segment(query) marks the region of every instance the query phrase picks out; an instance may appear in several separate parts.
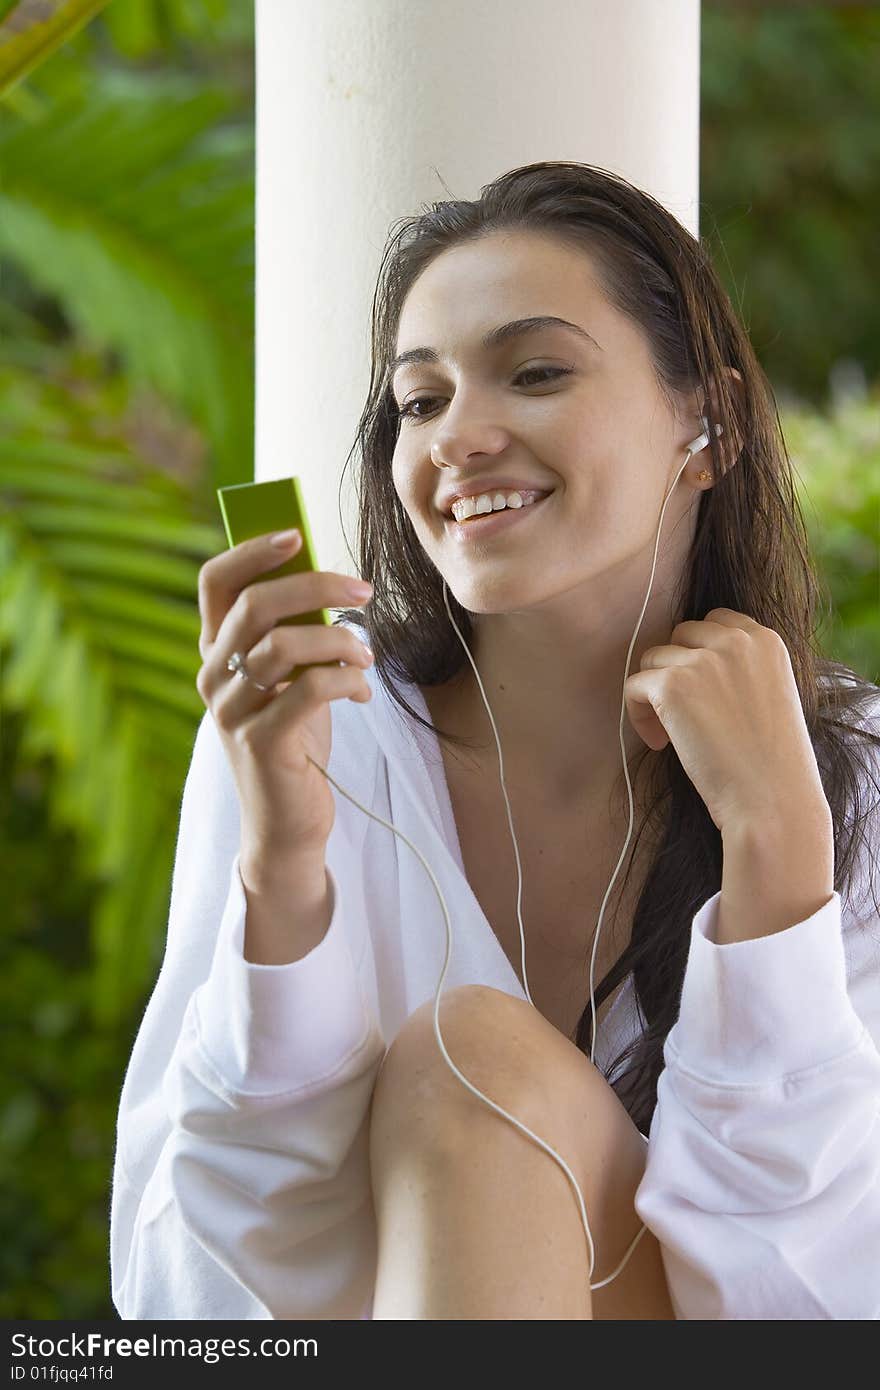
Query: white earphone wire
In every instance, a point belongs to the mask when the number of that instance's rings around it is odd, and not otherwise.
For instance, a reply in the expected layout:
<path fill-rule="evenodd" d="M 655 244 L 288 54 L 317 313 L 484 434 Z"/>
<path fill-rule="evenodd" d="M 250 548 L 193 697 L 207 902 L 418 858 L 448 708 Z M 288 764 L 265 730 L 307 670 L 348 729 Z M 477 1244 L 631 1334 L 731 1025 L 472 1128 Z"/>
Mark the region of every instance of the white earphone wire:
<path fill-rule="evenodd" d="M 454 1064 L 444 1044 L 439 1028 L 439 1002 L 452 954 L 452 934 L 451 921 L 444 897 L 434 874 L 421 852 L 402 831 L 364 806 L 340 786 L 327 770 L 308 758 L 337 790 L 360 809 L 399 836 L 412 849 L 424 866 L 438 895 L 447 929 L 446 953 L 434 1002 L 434 1031 L 443 1057 L 455 1075 L 472 1094 L 531 1139 L 559 1164 L 574 1189 L 589 1248 L 589 1277 L 594 1273 L 595 1249 L 580 1188 L 570 1168 L 555 1150 L 520 1121 L 505 1111 L 470 1082 Z M 626 854 L 633 830 L 634 806 L 624 741 L 625 687 L 633 650 L 647 607 L 654 581 L 661 528 L 668 502 L 691 457 L 709 443 L 706 431 L 686 445 L 687 455 L 664 499 L 658 523 L 651 572 L 645 597 L 629 646 L 622 690 L 619 736 L 629 803 L 629 819 L 627 837 L 601 904 L 590 964 L 590 992 L 592 1024 L 591 1062 L 595 1059 L 596 1021 L 594 990 L 594 964 L 603 917 L 608 898 Z M 498 752 L 500 778 L 515 855 L 518 875 L 517 914 L 520 931 L 523 984 L 528 1001 L 535 1007 L 528 986 L 525 959 L 525 939 L 521 911 L 522 876 L 520 859 L 503 772 L 503 757 L 496 724 L 475 663 L 451 612 L 445 578 L 443 584 L 444 600 L 450 619 L 474 671 L 491 724 Z M 613 1272 L 601 1281 L 589 1285 L 591 1291 L 604 1287 L 611 1282 L 624 1267 L 648 1228 L 643 1224 Z M 720 436 L 723 427 L 715 424 L 715 433 Z"/>

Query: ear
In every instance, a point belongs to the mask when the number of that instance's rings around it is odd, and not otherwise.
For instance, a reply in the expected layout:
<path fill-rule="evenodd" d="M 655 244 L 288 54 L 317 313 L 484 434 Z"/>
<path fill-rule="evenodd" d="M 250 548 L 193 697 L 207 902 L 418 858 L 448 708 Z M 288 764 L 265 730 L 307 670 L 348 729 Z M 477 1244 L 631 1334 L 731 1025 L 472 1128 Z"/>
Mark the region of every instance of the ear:
<path fill-rule="evenodd" d="M 734 431 L 732 439 L 726 440 L 723 434 L 718 437 L 718 445 L 723 456 L 725 470 L 734 466 L 740 455 L 743 445 L 742 432 L 736 425 L 737 416 L 741 417 L 745 401 L 745 390 L 742 376 L 738 369 L 729 366 L 725 368 L 729 386 L 739 398 L 733 418 L 732 427 Z M 714 376 L 710 378 L 708 408 L 703 390 L 698 389 L 695 395 L 696 406 L 694 419 L 697 433 L 702 432 L 703 428 L 701 417 L 706 415 L 709 425 L 711 438 L 711 426 L 719 420 L 718 403 L 718 389 L 716 380 Z"/>

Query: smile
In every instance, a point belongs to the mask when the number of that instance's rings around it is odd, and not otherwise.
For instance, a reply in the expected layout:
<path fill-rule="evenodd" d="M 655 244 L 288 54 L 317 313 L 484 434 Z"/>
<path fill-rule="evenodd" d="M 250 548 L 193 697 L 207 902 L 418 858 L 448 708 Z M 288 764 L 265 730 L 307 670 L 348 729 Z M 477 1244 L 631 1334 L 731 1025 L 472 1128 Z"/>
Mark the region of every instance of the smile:
<path fill-rule="evenodd" d="M 550 492 L 546 496 L 520 508 L 505 508 L 498 511 L 475 516 L 460 523 L 451 518 L 446 520 L 446 527 L 457 543 L 466 544 L 487 540 L 509 529 L 516 527 L 526 527 L 532 515 L 542 508 L 554 493 Z"/>

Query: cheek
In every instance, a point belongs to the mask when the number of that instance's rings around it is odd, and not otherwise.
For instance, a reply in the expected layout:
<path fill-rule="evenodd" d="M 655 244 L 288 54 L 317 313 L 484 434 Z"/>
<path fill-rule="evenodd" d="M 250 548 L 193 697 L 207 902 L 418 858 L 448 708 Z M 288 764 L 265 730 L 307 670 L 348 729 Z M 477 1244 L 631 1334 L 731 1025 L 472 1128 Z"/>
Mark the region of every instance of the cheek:
<path fill-rule="evenodd" d="M 415 520 L 415 510 L 414 501 L 411 488 L 404 479 L 393 478 L 394 487 L 399 503 L 408 516 L 411 522 Z"/>
<path fill-rule="evenodd" d="M 412 516 L 412 507 L 411 486 L 408 481 L 406 473 L 397 463 L 393 463 L 391 473 L 392 484 L 399 502 L 408 513 Z"/>
<path fill-rule="evenodd" d="M 420 484 L 413 471 L 398 459 L 393 459 L 391 472 L 394 489 L 402 506 L 407 513 L 415 529 L 420 532 L 426 525 L 426 518 L 430 516 L 433 505 L 433 499 L 424 484 Z"/>

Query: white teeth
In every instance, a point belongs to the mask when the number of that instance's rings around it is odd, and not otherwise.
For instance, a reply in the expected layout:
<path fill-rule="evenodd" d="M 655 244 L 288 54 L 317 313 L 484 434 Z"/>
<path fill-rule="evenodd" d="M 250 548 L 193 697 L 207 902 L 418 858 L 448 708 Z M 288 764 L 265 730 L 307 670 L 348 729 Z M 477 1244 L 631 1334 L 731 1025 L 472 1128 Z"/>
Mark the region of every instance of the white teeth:
<path fill-rule="evenodd" d="M 482 515 L 508 507 L 518 509 L 535 501 L 531 496 L 525 500 L 517 490 L 507 494 L 500 492 L 483 494 L 476 498 L 468 498 L 458 499 L 452 506 L 452 512 L 457 522 L 462 522 L 475 515 Z"/>

